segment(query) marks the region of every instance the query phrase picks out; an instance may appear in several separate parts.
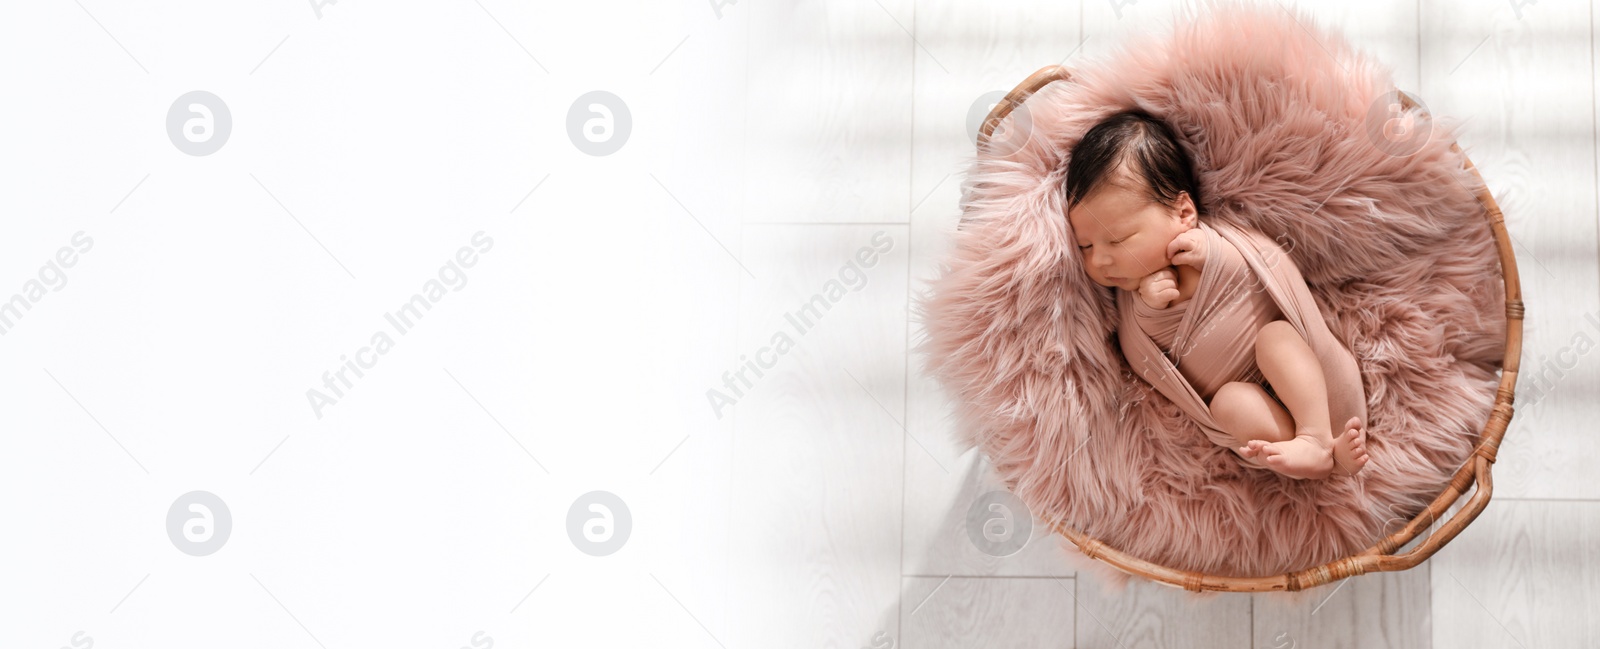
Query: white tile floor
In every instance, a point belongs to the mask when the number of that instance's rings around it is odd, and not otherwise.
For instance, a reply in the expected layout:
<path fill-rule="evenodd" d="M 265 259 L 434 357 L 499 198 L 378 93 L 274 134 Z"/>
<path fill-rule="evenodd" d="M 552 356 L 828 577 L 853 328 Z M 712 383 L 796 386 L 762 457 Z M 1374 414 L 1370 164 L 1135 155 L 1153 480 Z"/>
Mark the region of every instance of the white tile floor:
<path fill-rule="evenodd" d="M 6 426 L 0 430 L 0 646 L 200 647 L 543 646 L 907 649 L 987 647 L 1600 647 L 1600 482 L 1588 480 L 1600 455 L 1600 366 L 1589 353 L 1600 333 L 1595 6 L 1593 2 L 1288 0 L 1377 54 L 1434 113 L 1466 120 L 1462 142 L 1502 205 L 1517 251 L 1527 312 L 1518 411 L 1495 469 L 1495 499 L 1472 526 L 1425 565 L 1288 595 L 1193 594 L 1137 580 L 1122 588 L 1077 565 L 1041 527 L 1018 553 L 996 558 L 969 541 L 967 511 L 996 487 L 983 456 L 956 448 L 949 403 L 909 349 L 922 334 L 909 309 L 947 248 L 975 129 L 990 97 L 1047 64 L 1079 62 L 1167 19 L 1176 0 L 956 2 L 861 0 L 586 3 L 367 3 L 149 4 L 11 2 L 0 14 L 9 165 L 0 186 L 0 278 L 22 286 L 81 228 L 95 238 L 70 277 L 6 325 L 0 347 Z M 324 413 L 313 417 L 303 395 L 357 350 L 480 229 L 495 239 L 478 266 Z M 211 157 L 178 154 L 158 127 L 175 97 L 198 87 L 215 91 L 233 107 L 234 139 Z M 196 558 L 160 523 L 192 489 L 221 495 L 235 531 L 220 552 Z M 576 97 L 601 88 L 626 96 L 634 130 L 621 152 L 601 157 L 577 152 Z M 613 492 L 625 501 L 632 534 L 614 555 L 583 554 L 581 495 Z"/>

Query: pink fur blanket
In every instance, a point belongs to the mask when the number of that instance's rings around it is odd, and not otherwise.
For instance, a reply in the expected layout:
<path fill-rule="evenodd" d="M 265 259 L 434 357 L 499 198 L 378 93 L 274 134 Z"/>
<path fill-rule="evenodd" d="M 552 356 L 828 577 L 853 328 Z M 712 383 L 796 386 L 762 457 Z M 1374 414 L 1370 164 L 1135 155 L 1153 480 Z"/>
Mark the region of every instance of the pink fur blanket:
<path fill-rule="evenodd" d="M 1070 526 L 1125 552 L 1169 567 L 1228 576 L 1260 576 L 1302 569 L 1358 552 L 1409 520 L 1437 495 L 1468 456 L 1492 408 L 1505 341 L 1504 293 L 1493 238 L 1474 193 L 1480 186 L 1451 147 L 1457 123 L 1412 110 L 1398 115 L 1390 70 L 1311 18 L 1276 6 L 1222 3 L 1200 12 L 1184 11 L 1170 32 L 1126 44 L 1106 59 L 1076 65 L 1072 80 L 1045 86 L 996 131 L 996 140 L 1021 144 L 981 151 L 970 159 L 962 228 L 953 233 L 953 249 L 915 306 L 927 337 L 916 347 L 954 402 L 961 442 L 982 448 L 1008 486 L 1043 520 Z M 1068 155 L 1082 134 L 1105 116 L 1135 106 L 1171 122 L 1198 167 L 1207 220 L 1256 230 L 1286 245 L 1330 328 L 1356 355 L 1367 399 L 1370 463 L 1358 476 L 1298 482 L 1245 464 L 1233 451 L 1214 445 L 1179 407 L 1136 376 L 1117 347 L 1114 293 L 1087 278 L 1065 215 L 1062 185 Z"/>

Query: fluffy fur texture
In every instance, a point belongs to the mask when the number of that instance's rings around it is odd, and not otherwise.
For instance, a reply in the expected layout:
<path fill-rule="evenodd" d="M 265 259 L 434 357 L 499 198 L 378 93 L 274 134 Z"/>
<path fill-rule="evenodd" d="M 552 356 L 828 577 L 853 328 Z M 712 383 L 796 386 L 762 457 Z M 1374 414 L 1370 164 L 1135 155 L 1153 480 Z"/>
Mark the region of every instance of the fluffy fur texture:
<path fill-rule="evenodd" d="M 1224 2 L 1178 13 L 1172 30 L 1125 44 L 1107 59 L 1075 65 L 1073 81 L 1048 85 L 1024 104 L 1032 129 L 1019 149 L 979 151 L 969 162 L 962 229 L 953 233 L 953 250 L 916 306 L 927 336 L 917 347 L 954 402 L 961 441 L 986 453 L 1003 481 L 1043 520 L 1071 526 L 1118 549 L 1166 566 L 1226 576 L 1258 576 L 1302 569 L 1358 552 L 1408 521 L 1444 488 L 1449 476 L 1466 460 L 1490 414 L 1505 344 L 1504 293 L 1493 238 L 1474 192 L 1480 186 L 1451 147 L 1459 122 L 1408 112 L 1431 136 L 1412 155 L 1396 156 L 1375 145 L 1371 132 L 1390 116 L 1372 109 L 1393 87 L 1390 70 L 1312 18 L 1274 5 Z M 1258 229 L 1289 249 L 1332 329 L 1357 356 L 1368 398 L 1370 464 L 1357 477 L 1299 482 L 1244 465 L 1231 450 L 1214 445 L 1169 401 L 1134 374 L 1116 347 L 1114 293 L 1086 276 L 1064 210 L 1062 182 L 1068 156 L 1079 137 L 1106 115 L 1139 106 L 1172 123 L 1200 171 L 1205 219 Z M 995 141 L 1022 134 L 1022 120 L 1006 119 Z M 1125 575 L 1101 570 L 1125 586 Z"/>

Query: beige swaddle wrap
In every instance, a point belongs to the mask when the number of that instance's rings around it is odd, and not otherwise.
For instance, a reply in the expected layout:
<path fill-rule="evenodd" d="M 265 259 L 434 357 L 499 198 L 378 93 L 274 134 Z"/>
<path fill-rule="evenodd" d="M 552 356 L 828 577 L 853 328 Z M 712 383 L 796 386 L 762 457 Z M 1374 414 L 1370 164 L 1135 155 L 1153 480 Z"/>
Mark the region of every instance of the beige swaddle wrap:
<path fill-rule="evenodd" d="M 1276 319 L 1287 320 L 1309 344 L 1321 364 L 1328 392 L 1330 432 L 1337 436 L 1352 415 L 1366 422 L 1366 397 L 1356 361 L 1345 345 L 1328 329 L 1321 311 L 1292 259 L 1277 243 L 1258 232 L 1225 224 L 1200 221 L 1197 226 L 1206 234 L 1207 253 L 1199 284 L 1190 300 L 1161 310 L 1147 306 L 1135 292 L 1117 289 L 1118 337 L 1122 352 L 1135 372 L 1189 415 L 1215 444 L 1236 449 L 1241 443 L 1219 427 L 1210 414 L 1209 401 L 1223 384 L 1234 381 L 1266 383 L 1255 361 L 1254 343 L 1262 326 Z M 1259 458 L 1239 458 L 1243 463 L 1259 468 L 1267 467 Z"/>

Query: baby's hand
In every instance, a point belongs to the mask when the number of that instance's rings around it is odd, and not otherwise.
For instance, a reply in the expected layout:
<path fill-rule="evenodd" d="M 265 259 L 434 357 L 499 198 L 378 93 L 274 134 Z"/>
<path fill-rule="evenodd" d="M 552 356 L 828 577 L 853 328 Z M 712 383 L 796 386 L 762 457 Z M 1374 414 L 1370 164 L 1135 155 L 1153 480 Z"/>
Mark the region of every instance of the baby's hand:
<path fill-rule="evenodd" d="M 1156 309 L 1164 309 L 1181 295 L 1177 285 L 1177 278 L 1175 270 L 1171 266 L 1157 271 L 1141 279 L 1138 292 L 1141 299 L 1150 307 Z"/>
<path fill-rule="evenodd" d="M 1208 243 L 1203 231 L 1198 228 L 1193 228 L 1180 234 L 1169 244 L 1167 253 L 1171 264 L 1176 265 L 1189 265 L 1202 270 L 1207 258 Z"/>

